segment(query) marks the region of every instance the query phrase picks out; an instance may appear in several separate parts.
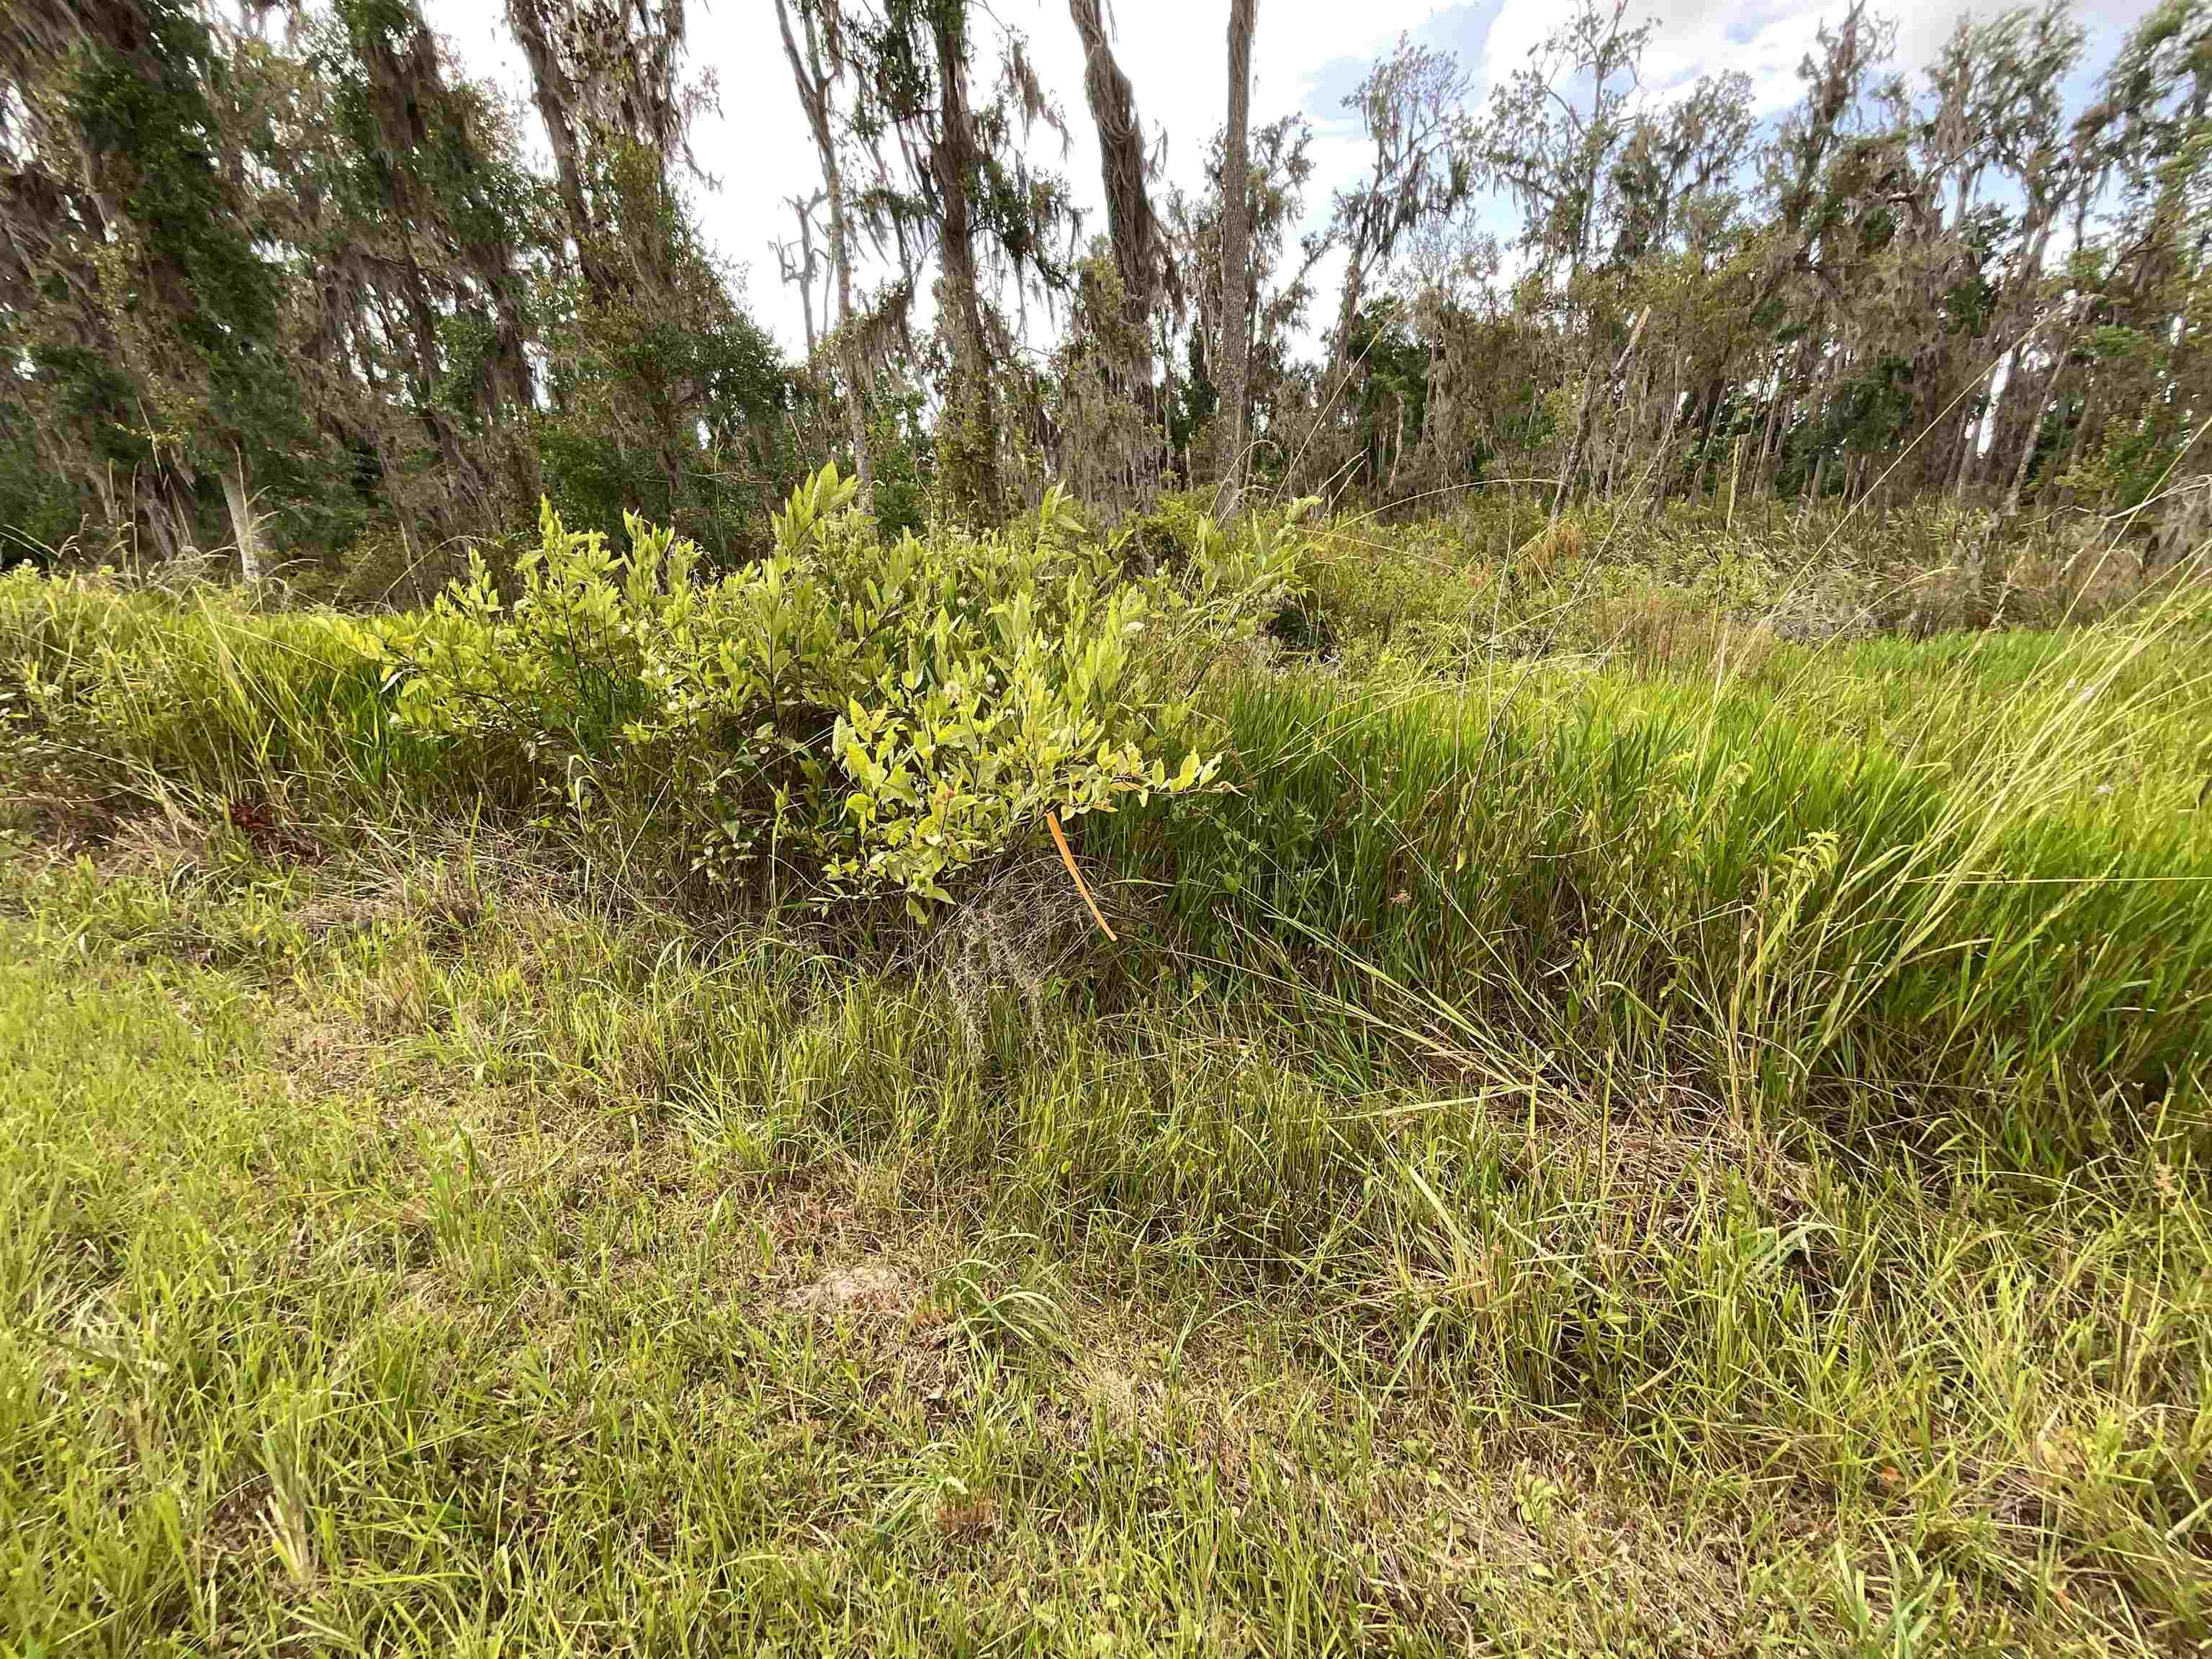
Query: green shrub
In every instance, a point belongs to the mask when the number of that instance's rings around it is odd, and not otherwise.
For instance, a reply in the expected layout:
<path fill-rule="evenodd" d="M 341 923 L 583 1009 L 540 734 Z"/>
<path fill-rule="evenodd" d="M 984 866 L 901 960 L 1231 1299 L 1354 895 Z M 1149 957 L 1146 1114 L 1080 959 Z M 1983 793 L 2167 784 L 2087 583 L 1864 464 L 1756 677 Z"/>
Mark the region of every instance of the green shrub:
<path fill-rule="evenodd" d="M 1291 551 L 1277 521 L 1252 520 L 1231 539 L 1201 522 L 1182 569 L 1132 580 L 1055 489 L 1032 518 L 990 536 L 945 529 L 884 543 L 833 466 L 803 483 L 774 520 L 774 552 L 714 580 L 699 580 L 693 545 L 631 519 L 627 556 L 544 511 L 541 546 L 521 561 L 511 604 L 480 567 L 423 615 L 383 630 L 403 727 L 507 764 L 589 819 L 610 819 L 631 846 L 654 837 L 690 872 L 722 882 L 759 873 L 775 895 L 798 886 L 827 896 L 897 893 L 920 915 L 963 869 L 1007 846 L 1052 811 L 1066 817 L 1206 786 L 1220 763 L 1191 747 L 1181 691 L 1208 643 L 1251 623 L 1285 586 Z"/>

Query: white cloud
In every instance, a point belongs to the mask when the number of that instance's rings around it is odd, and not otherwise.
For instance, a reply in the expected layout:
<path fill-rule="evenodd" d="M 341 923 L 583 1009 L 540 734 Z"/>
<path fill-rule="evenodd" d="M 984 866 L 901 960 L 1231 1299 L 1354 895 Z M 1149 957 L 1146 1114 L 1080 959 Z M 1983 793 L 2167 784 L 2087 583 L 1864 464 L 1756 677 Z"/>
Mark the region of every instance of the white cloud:
<path fill-rule="evenodd" d="M 1820 22 L 1841 13 L 1834 0 L 1754 0 L 1744 5 L 1725 0 L 1660 0 L 1631 12 L 1631 21 L 1645 17 L 1655 26 L 1641 70 L 1644 94 L 1659 99 L 1686 89 L 1702 76 L 1735 70 L 1752 78 L 1753 112 L 1765 117 L 1782 110 L 1797 97 L 1796 65 L 1815 46 Z M 1481 58 L 1485 82 L 1493 84 L 1540 53 L 1546 37 L 1564 20 L 1559 7 L 1508 0 L 1489 27 Z M 1900 59 L 1923 62 L 1965 6 L 1962 0 L 1923 0 L 1915 7 L 1914 39 L 1900 42 Z"/>
<path fill-rule="evenodd" d="M 1656 25 L 1643 68 L 1646 94 L 1660 97 L 1685 88 L 1703 74 L 1740 70 L 1753 81 L 1754 112 L 1772 116 L 1796 100 L 1800 90 L 1795 70 L 1804 56 L 1816 48 L 1819 24 L 1841 17 L 1842 0 L 1656 0 L 1631 15 L 1647 17 Z M 2006 6 L 1959 0 L 1877 0 L 1873 10 L 1897 25 L 1895 66 L 1909 73 L 1915 84 L 1962 16 L 1990 15 Z M 1486 79 L 1500 78 L 1534 55 L 1562 15 L 1554 4 L 1506 0 L 1486 34 L 1480 64 Z M 2089 30 L 2088 63 L 2100 68 L 2121 33 L 2148 13 L 2154 0 L 2093 0 L 2077 5 L 2076 18 Z"/>

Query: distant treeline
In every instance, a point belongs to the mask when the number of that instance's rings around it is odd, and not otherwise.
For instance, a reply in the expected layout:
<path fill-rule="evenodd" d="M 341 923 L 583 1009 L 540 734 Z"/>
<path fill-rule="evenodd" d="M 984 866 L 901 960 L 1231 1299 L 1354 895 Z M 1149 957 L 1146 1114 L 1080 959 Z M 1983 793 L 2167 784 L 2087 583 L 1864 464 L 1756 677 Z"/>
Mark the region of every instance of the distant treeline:
<path fill-rule="evenodd" d="M 580 523 L 616 526 L 625 509 L 676 526 L 725 558 L 760 545 L 769 505 L 821 459 L 839 458 L 885 523 L 998 518 L 1057 481 L 1108 508 L 1143 508 L 1171 489 L 1263 487 L 1418 507 L 1483 483 L 1565 502 L 1586 494 L 1894 497 L 1947 491 L 2006 513 L 2043 503 L 2128 510 L 2209 469 L 2190 447 L 2209 409 L 2203 337 L 2212 214 L 2212 0 L 2168 0 L 2096 67 L 2065 4 L 1969 17 L 1924 70 L 1898 69 L 1893 27 L 1856 4 L 1824 27 L 1794 105 L 1767 123 L 1734 71 L 1661 96 L 1639 78 L 1651 32 L 1623 0 L 1578 0 L 1544 51 L 1477 101 L 1451 56 L 1401 40 L 1346 100 L 1372 143 L 1367 170 L 1305 236 L 1312 133 L 1301 117 L 1249 118 L 1255 0 L 1232 0 L 1222 127 L 1196 191 L 1166 187 L 1098 0 L 1068 0 L 1087 63 L 1081 88 L 1041 85 L 1023 37 L 972 0 L 775 0 L 794 88 L 792 134 L 812 143 L 822 185 L 798 199 L 779 263 L 805 298 L 807 356 L 791 362 L 753 319 L 686 207 L 690 129 L 712 82 L 688 77 L 683 0 L 507 0 L 532 112 L 458 71 L 414 0 L 309 0 L 230 9 L 185 0 L 15 0 L 0 36 L 0 520 L 13 547 L 122 549 L 143 562 L 220 547 L 252 574 L 276 557 L 352 569 L 432 568 L 464 541 L 531 526 L 541 495 Z M 1088 239 L 1065 179 L 1031 161 L 1079 96 L 1101 143 L 1108 222 Z M 1334 301 L 1313 290 L 1329 252 L 1344 258 Z M 1480 228 L 1503 200 L 1519 217 L 1504 239 Z"/>

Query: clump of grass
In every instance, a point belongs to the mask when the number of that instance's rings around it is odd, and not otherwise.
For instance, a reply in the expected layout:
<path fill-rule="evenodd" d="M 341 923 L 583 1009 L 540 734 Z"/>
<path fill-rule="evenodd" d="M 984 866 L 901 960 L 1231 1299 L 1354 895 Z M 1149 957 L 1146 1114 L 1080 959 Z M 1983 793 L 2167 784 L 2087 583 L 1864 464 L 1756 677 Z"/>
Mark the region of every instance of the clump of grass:
<path fill-rule="evenodd" d="M 46 578 L 25 568 L 0 577 L 0 651 L 5 653 L 10 767 L 40 766 L 89 787 L 125 789 L 143 799 L 162 793 L 163 783 L 188 785 L 201 799 L 216 803 L 271 785 L 302 793 L 319 805 L 393 805 L 400 790 L 420 791 L 434 803 L 449 801 L 431 756 L 390 727 L 381 669 L 364 635 L 321 613 L 264 613 L 235 593 L 201 589 L 185 599 L 122 588 L 100 577 Z"/>
<path fill-rule="evenodd" d="M 973 1254 L 953 1266 L 942 1278 L 936 1295 L 958 1328 L 979 1350 L 1005 1355 L 1017 1361 L 1066 1359 L 1073 1344 L 1069 1320 L 1062 1304 L 1048 1290 L 1010 1280 L 1006 1270 L 990 1256 Z"/>
<path fill-rule="evenodd" d="M 1771 629 L 1754 619 L 1733 618 L 1678 589 L 1646 586 L 1593 597 L 1583 615 L 1582 626 L 1608 662 L 1618 662 L 1644 676 L 1755 677 L 1778 643 Z"/>
<path fill-rule="evenodd" d="M 1748 1112 L 1812 1108 L 1863 1124 L 1978 1125 L 2028 1166 L 2057 1167 L 2090 1152 L 2142 1103 L 2193 1093 L 2212 1024 L 2211 839 L 2195 811 L 2174 811 L 2174 776 L 2132 769 L 2144 743 L 2164 750 L 2171 700 L 2129 678 L 2154 635 L 2082 635 L 1963 745 L 1954 729 L 1871 746 L 1830 739 L 1763 679 L 1705 685 L 1589 680 L 1526 695 L 1519 678 L 1483 691 L 1355 690 L 1310 672 L 1249 675 L 1225 690 L 1221 705 L 1239 761 L 1235 794 L 1202 811 L 1116 822 L 1105 842 L 1126 874 L 1172 869 L 1166 904 L 1188 949 L 1233 962 L 1273 945 L 1285 977 L 1359 989 L 1346 961 L 1537 1037 L 1693 1070 Z"/>

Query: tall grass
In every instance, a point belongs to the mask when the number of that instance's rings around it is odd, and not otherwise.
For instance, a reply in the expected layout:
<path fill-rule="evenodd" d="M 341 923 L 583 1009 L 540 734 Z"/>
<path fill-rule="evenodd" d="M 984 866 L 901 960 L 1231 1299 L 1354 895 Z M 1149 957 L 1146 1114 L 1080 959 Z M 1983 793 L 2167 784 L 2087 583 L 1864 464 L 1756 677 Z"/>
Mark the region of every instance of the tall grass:
<path fill-rule="evenodd" d="M 1239 766 L 1230 797 L 1094 832 L 1094 842 L 1130 880 L 1164 879 L 1163 906 L 1188 947 L 1229 961 L 1268 945 L 1285 975 L 1350 995 L 1387 981 L 1420 1000 L 1595 1054 L 1622 1050 L 1661 1070 L 1689 1066 L 1745 1113 L 1808 1106 L 1849 1126 L 1977 1123 L 2023 1166 L 2061 1167 L 2100 1145 L 2118 1117 L 2166 1102 L 2197 1116 L 2212 1027 L 2212 823 L 2182 799 L 2202 787 L 2185 763 L 2190 703 L 2138 666 L 2172 641 L 2140 629 L 1994 655 L 1995 672 L 2016 677 L 1966 736 L 1953 722 L 1890 722 L 1884 738 L 1827 735 L 1813 720 L 1824 663 L 1779 693 L 1768 684 L 1594 678 L 1540 690 L 1351 686 L 1321 671 L 1247 672 L 1218 701 Z"/>
<path fill-rule="evenodd" d="M 25 567 L 0 578 L 0 659 L 6 662 L 13 708 L 64 767 L 155 790 L 166 784 L 220 798 L 278 783 L 304 791 L 317 805 L 367 807 L 435 782 L 441 769 L 391 726 L 381 667 L 363 635 L 331 612 L 262 612 L 224 589 L 203 589 L 185 598 L 125 591 L 100 578 L 47 579 Z"/>

